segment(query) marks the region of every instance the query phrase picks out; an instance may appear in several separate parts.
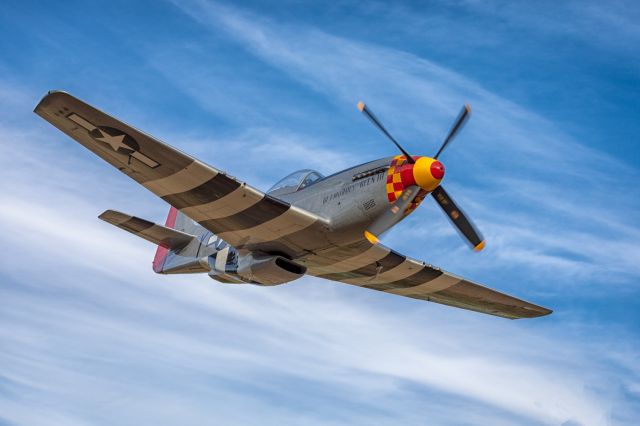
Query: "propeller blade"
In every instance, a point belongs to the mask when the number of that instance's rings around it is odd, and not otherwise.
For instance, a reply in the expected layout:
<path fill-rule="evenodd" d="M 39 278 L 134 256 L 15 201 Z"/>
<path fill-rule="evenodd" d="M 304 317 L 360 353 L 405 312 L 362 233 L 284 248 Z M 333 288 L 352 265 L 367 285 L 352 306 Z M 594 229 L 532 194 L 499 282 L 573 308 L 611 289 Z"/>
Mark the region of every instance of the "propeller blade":
<path fill-rule="evenodd" d="M 364 233 L 367 240 L 373 244 L 377 244 L 379 240 L 379 236 L 402 219 L 407 208 L 419 193 L 420 189 L 419 187 L 414 185 L 405 189 L 401 195 L 395 202 L 390 209 L 385 212 L 375 221 L 371 225 Z"/>
<path fill-rule="evenodd" d="M 484 240 L 482 236 L 473 224 L 448 194 L 441 185 L 431 192 L 431 194 L 449 218 L 452 223 L 477 252 L 484 248 L 485 244 Z"/>
<path fill-rule="evenodd" d="M 387 136 L 397 147 L 403 154 L 406 158 L 409 163 L 411 164 L 415 163 L 415 161 L 408 152 L 404 150 L 401 146 L 386 129 L 377 118 L 367 107 L 361 100 L 357 106 L 360 111 L 367 116 L 367 118 Z"/>
<path fill-rule="evenodd" d="M 438 159 L 439 155 L 443 152 L 446 147 L 454 138 L 459 131 L 464 125 L 470 116 L 471 112 L 470 104 L 465 104 L 462 109 L 442 145 L 436 154 L 433 158 Z"/>

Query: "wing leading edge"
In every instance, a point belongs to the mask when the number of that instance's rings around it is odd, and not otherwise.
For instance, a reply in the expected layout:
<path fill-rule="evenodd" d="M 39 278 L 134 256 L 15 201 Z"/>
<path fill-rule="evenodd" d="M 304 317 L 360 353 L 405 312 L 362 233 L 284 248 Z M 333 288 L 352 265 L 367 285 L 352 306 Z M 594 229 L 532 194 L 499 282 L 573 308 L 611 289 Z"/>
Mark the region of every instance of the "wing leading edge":
<path fill-rule="evenodd" d="M 337 249 L 306 258 L 305 262 L 308 266 L 308 274 L 335 281 L 421 300 L 429 301 L 460 308 L 511 319 L 532 318 L 551 314 L 551 310 L 522 300 L 449 273 L 438 268 L 402 255 L 380 244 L 372 245 L 367 242 L 360 242 L 349 248 Z"/>

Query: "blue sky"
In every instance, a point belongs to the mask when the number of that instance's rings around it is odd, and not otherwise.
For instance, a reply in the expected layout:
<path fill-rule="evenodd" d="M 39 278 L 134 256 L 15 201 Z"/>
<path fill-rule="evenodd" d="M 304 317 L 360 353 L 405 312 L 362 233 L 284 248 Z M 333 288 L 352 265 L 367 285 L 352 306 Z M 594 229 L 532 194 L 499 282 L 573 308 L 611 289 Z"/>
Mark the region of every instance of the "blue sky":
<path fill-rule="evenodd" d="M 633 2 L 367 2 L 224 3 L 211 1 L 20 2 L 5 3 L 0 18 L 0 230 L 4 247 L 0 271 L 0 424 L 377 424 L 633 424 L 640 418 L 640 294 L 639 135 L 640 89 L 640 8 Z M 311 167 L 326 173 L 396 152 L 355 108 L 364 99 L 411 153 L 433 155 L 463 102 L 471 103 L 474 116 L 442 159 L 447 167 L 447 185 L 489 240 L 485 252 L 471 254 L 433 202 L 426 204 L 384 238 L 386 245 L 455 273 L 555 309 L 554 315 L 536 320 L 508 321 L 311 278 L 274 288 L 221 285 L 204 276 L 156 276 L 150 269 L 155 248 L 96 219 L 108 207 L 162 222 L 168 207 L 32 113 L 33 106 L 49 89 L 63 89 L 201 159 L 263 189 L 292 170 Z"/>

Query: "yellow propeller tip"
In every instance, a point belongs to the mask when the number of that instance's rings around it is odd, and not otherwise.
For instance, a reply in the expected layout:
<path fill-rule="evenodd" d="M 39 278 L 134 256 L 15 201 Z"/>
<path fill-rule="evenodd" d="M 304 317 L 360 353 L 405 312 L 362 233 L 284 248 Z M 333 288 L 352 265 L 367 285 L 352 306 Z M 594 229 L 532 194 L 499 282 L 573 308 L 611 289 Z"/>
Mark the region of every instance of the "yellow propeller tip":
<path fill-rule="evenodd" d="M 471 109 L 470 104 L 466 103 L 468 104 L 465 104 L 465 108 L 469 114 L 471 111 Z"/>
<path fill-rule="evenodd" d="M 374 235 L 368 231 L 365 231 L 364 234 L 365 238 L 372 244 L 374 244 L 374 245 L 379 243 L 379 239 Z"/>
<path fill-rule="evenodd" d="M 359 101 L 357 105 L 358 109 L 362 112 L 364 110 L 365 106 L 365 104 L 361 101 Z"/>
<path fill-rule="evenodd" d="M 485 241 L 483 241 L 474 247 L 474 251 L 478 252 L 484 249 L 485 245 Z"/>

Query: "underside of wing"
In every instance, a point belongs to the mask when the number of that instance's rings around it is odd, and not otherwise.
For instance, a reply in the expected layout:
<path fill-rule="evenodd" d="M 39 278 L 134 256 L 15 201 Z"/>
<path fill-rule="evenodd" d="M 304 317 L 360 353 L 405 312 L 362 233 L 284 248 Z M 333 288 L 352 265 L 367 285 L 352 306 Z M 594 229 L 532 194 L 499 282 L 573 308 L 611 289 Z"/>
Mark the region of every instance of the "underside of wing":
<path fill-rule="evenodd" d="M 276 198 L 271 197 L 223 172 L 205 164 L 174 148 L 102 112 L 67 93 L 54 91 L 47 94 L 35 108 L 36 113 L 85 147 L 206 228 L 239 249 L 277 251 L 296 257 L 305 253 L 311 240 L 320 246 L 324 243 L 325 222 L 319 217 Z"/>
<path fill-rule="evenodd" d="M 506 318 L 512 319 L 537 317 L 551 314 L 550 310 L 483 286 L 449 273 L 438 268 L 404 256 L 380 244 L 372 245 L 364 240 L 349 247 L 330 250 L 306 257 L 304 261 L 310 275 L 358 286 L 421 300 L 429 301 Z"/>

